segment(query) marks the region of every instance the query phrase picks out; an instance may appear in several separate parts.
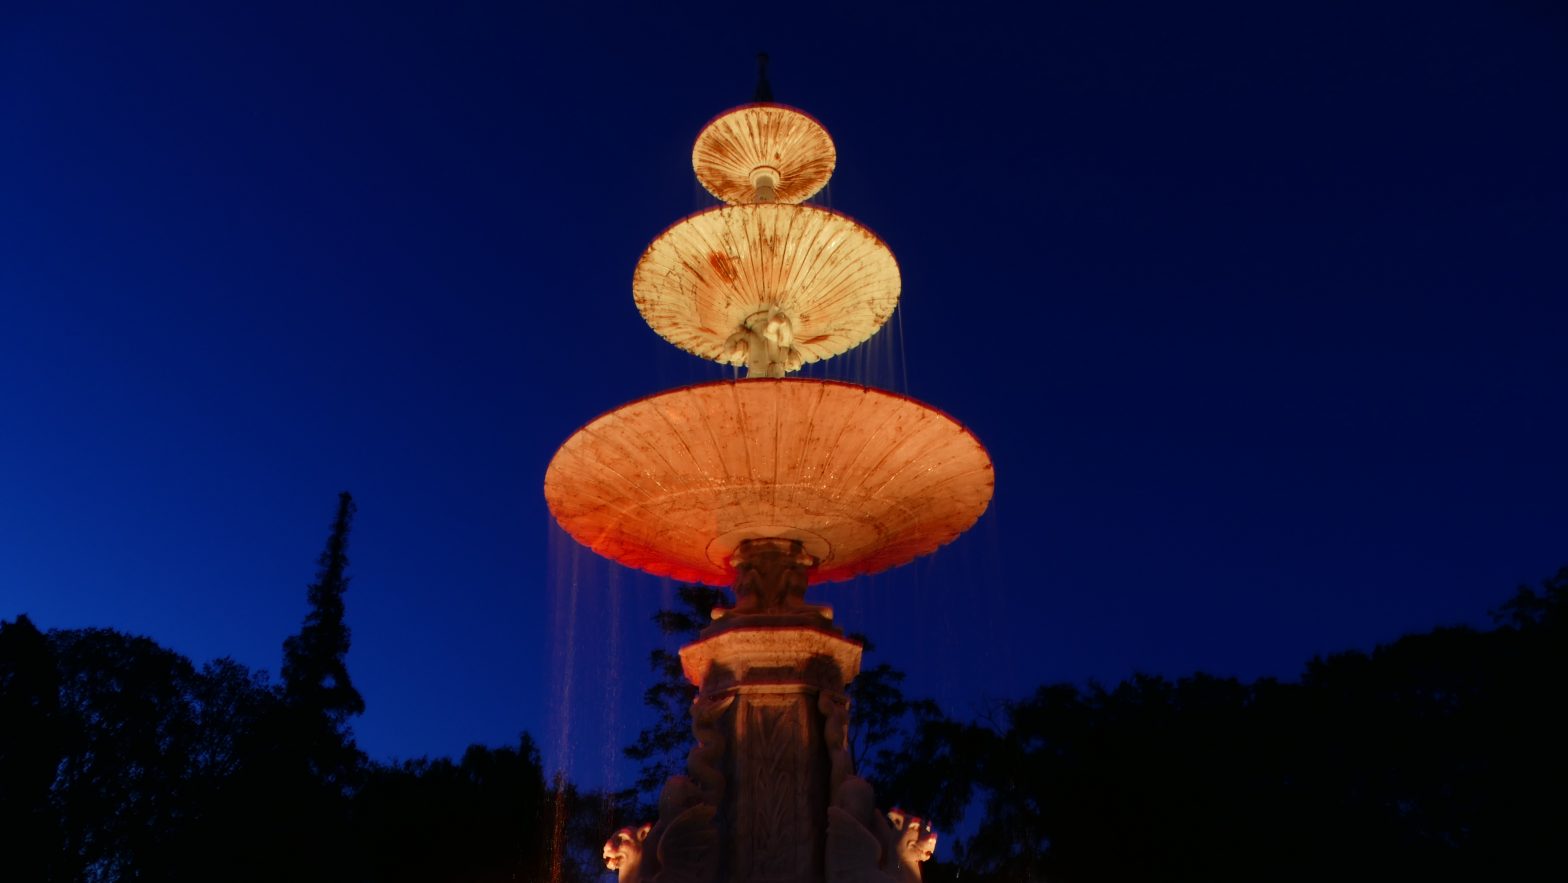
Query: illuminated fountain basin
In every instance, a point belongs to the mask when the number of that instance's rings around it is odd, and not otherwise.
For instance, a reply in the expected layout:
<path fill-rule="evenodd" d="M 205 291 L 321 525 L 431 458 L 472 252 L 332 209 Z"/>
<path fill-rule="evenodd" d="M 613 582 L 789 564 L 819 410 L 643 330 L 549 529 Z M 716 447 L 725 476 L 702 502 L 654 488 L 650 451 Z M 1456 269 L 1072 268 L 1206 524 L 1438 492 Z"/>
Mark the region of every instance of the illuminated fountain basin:
<path fill-rule="evenodd" d="M 950 542 L 977 520 L 991 498 L 994 483 L 990 459 L 972 433 L 946 414 L 904 396 L 852 384 L 808 379 L 715 382 L 656 394 L 603 415 L 582 428 L 563 445 L 546 472 L 545 495 L 552 513 L 568 534 L 601 555 L 635 568 L 682 581 L 729 586 L 736 574 L 729 558 L 743 539 L 776 537 L 799 540 L 817 562 L 808 575 L 811 582 L 843 580 L 897 566 Z"/>

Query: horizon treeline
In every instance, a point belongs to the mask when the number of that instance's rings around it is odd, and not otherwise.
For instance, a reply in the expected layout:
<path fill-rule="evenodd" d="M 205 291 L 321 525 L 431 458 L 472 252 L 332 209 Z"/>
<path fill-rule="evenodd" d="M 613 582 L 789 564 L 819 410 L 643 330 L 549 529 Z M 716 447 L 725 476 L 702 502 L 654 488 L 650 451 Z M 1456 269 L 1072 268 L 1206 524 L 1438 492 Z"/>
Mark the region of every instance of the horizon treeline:
<path fill-rule="evenodd" d="M 944 844 L 924 870 L 926 881 L 1284 881 L 1316 879 L 1470 879 L 1520 875 L 1555 856 L 1564 831 L 1568 733 L 1567 566 L 1536 589 L 1522 587 L 1496 611 L 1492 629 L 1440 628 L 1377 647 L 1311 659 L 1297 680 L 1136 676 L 1115 686 L 1050 684 L 966 722 L 946 716 L 934 703 L 905 696 L 903 674 L 885 663 L 867 668 L 852 686 L 855 760 L 885 803 L 933 820 Z M 338 504 L 299 631 L 284 640 L 279 682 L 225 657 L 200 665 L 150 640 L 105 628 L 39 630 L 23 613 L 0 623 L 0 881 L 412 881 L 466 883 L 606 880 L 598 846 L 618 827 L 650 819 L 658 784 L 681 765 L 691 739 L 685 713 L 693 691 L 667 653 L 656 652 L 645 701 L 655 719 L 625 752 L 644 766 L 636 789 L 607 795 L 546 779 L 537 746 L 525 732 L 514 746 L 472 746 L 459 757 L 384 763 L 369 758 L 354 743 L 351 720 L 365 709 L 347 668 L 347 547 L 355 503 L 345 492 Z M 720 592 L 685 586 L 677 608 L 654 617 L 664 632 L 679 637 L 701 627 Z"/>

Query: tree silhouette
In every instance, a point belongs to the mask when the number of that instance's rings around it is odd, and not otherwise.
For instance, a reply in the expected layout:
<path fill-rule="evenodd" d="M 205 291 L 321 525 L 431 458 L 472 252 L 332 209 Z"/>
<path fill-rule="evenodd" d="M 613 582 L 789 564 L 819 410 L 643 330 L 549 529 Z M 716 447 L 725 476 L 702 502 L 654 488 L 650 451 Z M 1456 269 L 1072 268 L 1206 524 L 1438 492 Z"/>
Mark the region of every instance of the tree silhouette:
<path fill-rule="evenodd" d="M 1523 587 L 1500 611 L 1495 629 L 1446 628 L 1404 637 L 1369 653 L 1353 651 L 1311 661 L 1296 684 L 1264 679 L 1249 683 L 1199 674 L 1174 680 L 1140 675 L 1112 688 L 1059 684 L 1042 687 L 1030 698 L 1002 705 L 996 719 L 979 725 L 928 719 L 899 757 L 902 768 L 895 780 L 933 803 L 932 815 L 948 825 L 971 794 L 979 795 L 983 816 L 955 851 L 957 868 L 933 867 L 932 882 L 961 869 L 960 879 L 981 881 L 1314 880 L 1326 878 L 1456 880 L 1520 878 L 1546 860 L 1568 817 L 1559 798 L 1568 779 L 1561 746 L 1568 743 L 1568 635 L 1564 635 L 1567 567 L 1537 591 Z"/>
<path fill-rule="evenodd" d="M 1493 629 L 1444 628 L 1310 661 L 1295 682 L 1139 675 L 1115 686 L 1052 684 L 970 723 L 942 717 L 932 705 L 904 698 L 902 673 L 883 664 L 866 669 L 852 687 L 857 761 L 884 797 L 937 822 L 952 859 L 925 865 L 926 881 L 1286 881 L 1346 878 L 1453 880 L 1524 878 L 1550 861 L 1564 825 L 1568 732 L 1568 567 L 1536 589 L 1522 587 L 1497 610 Z M 0 624 L 0 881 L 424 881 L 459 883 L 545 879 L 553 843 L 566 845 L 559 867 L 565 883 L 599 878 L 598 846 L 613 829 L 648 816 L 631 796 L 548 787 L 531 739 L 504 748 L 471 747 L 462 757 L 378 765 L 356 750 L 348 721 L 364 707 L 348 676 L 344 596 L 352 500 L 342 494 L 300 632 L 285 642 L 283 684 L 225 658 L 200 666 L 151 640 L 106 629 L 39 630 L 24 616 Z M 691 740 L 688 710 L 695 688 L 684 681 L 676 654 L 660 651 L 651 660 L 658 678 L 644 698 L 658 716 L 627 754 L 643 761 L 646 792 L 680 769 Z M 686 586 L 679 607 L 656 617 L 667 635 L 694 638 L 721 597 L 716 590 Z"/>
<path fill-rule="evenodd" d="M 265 709 L 247 735 L 243 763 L 234 776 L 225 815 L 251 835 L 235 846 L 251 846 L 242 880 L 339 880 L 352 873 L 355 866 L 350 794 L 367 766 L 347 723 L 364 709 L 363 699 L 352 684 L 345 662 L 350 640 L 343 597 L 348 585 L 348 538 L 355 505 L 349 493 L 339 493 L 337 509 L 315 578 L 307 590 L 308 610 L 299 632 L 285 639 L 280 698 Z"/>
<path fill-rule="evenodd" d="M 306 593 L 310 605 L 299 632 L 284 642 L 284 679 L 280 686 L 226 658 L 200 666 L 151 640 L 105 629 L 39 631 L 25 616 L 0 624 L 0 881 L 241 881 L 412 880 L 460 883 L 543 879 L 551 809 L 537 752 L 526 734 L 514 748 L 471 747 L 460 760 L 372 764 L 354 746 L 348 720 L 365 707 L 345 666 L 349 640 L 343 601 L 353 501 L 342 494 L 315 580 Z"/>
<path fill-rule="evenodd" d="M 52 779 L 49 804 L 55 815 L 62 855 L 49 876 L 22 879 L 87 880 L 153 879 L 174 881 L 206 879 L 212 868 L 202 865 L 206 828 L 224 829 L 215 816 L 250 720 L 244 710 L 267 702 L 265 684 L 233 661 L 219 660 L 197 670 L 188 659 L 149 640 L 106 629 L 53 630 L 48 637 L 58 672 L 57 764 Z"/>
<path fill-rule="evenodd" d="M 58 666 L 48 640 L 24 614 L 12 622 L 0 621 L 0 855 L 16 880 L 50 880 L 62 870 L 63 844 L 57 818 L 50 805 L 51 790 L 63 755 L 64 727 L 60 719 Z"/>
<path fill-rule="evenodd" d="M 348 537 L 355 506 L 350 495 L 342 492 L 315 579 L 307 588 L 308 609 L 299 632 L 284 641 L 282 684 L 273 689 L 236 665 L 222 661 L 210 666 L 199 688 L 202 708 L 229 717 L 232 724 L 220 743 L 207 746 L 223 775 L 203 797 L 203 811 L 194 818 L 181 842 L 180 876 L 168 871 L 160 879 L 210 879 L 218 867 L 226 879 L 243 883 L 288 879 L 302 881 L 351 879 L 358 864 L 351 797 L 369 766 L 355 745 L 347 722 L 365 706 L 349 677 L 346 662 L 349 640 L 343 596 L 348 584 Z"/>
<path fill-rule="evenodd" d="M 678 654 L 659 648 L 650 653 L 650 665 L 655 675 L 654 683 L 644 692 L 643 704 L 655 713 L 654 722 L 640 731 L 634 743 L 624 750 L 628 757 L 641 763 L 636 787 L 650 805 L 668 777 L 685 773 L 686 755 L 695 743 L 691 728 L 690 709 L 699 689 L 685 678 Z M 701 629 L 711 622 L 711 611 L 725 601 L 723 590 L 699 585 L 684 585 L 676 589 L 677 605 L 675 609 L 657 611 L 652 618 L 663 634 L 685 643 L 696 639 Z"/>
<path fill-rule="evenodd" d="M 903 796 L 892 791 L 893 777 L 906 767 L 897 752 L 924 722 L 940 720 L 942 716 L 936 703 L 928 699 L 909 699 L 903 692 L 906 673 L 884 662 L 863 670 L 848 686 L 851 708 L 849 739 L 852 760 L 857 774 L 872 782 L 886 798 L 903 801 Z M 864 634 L 852 634 L 851 638 L 862 644 L 864 654 L 873 653 L 874 645 Z"/>
<path fill-rule="evenodd" d="M 364 711 L 364 701 L 350 679 L 346 662 L 350 641 L 343 596 L 349 584 L 347 548 L 349 531 L 356 508 L 350 494 L 342 491 L 327 544 L 318 561 L 319 571 L 307 591 L 309 610 L 299 632 L 285 639 L 282 675 L 284 700 L 308 743 L 307 757 L 316 778 L 341 788 L 349 785 L 358 759 L 346 722 Z"/>
<path fill-rule="evenodd" d="M 532 739 L 525 734 L 516 747 L 490 748 L 470 746 L 457 763 L 443 758 L 372 767 L 354 799 L 362 862 L 360 872 L 365 878 L 389 883 L 492 883 L 545 880 L 551 830 L 549 811 L 551 807 L 538 751 Z"/>

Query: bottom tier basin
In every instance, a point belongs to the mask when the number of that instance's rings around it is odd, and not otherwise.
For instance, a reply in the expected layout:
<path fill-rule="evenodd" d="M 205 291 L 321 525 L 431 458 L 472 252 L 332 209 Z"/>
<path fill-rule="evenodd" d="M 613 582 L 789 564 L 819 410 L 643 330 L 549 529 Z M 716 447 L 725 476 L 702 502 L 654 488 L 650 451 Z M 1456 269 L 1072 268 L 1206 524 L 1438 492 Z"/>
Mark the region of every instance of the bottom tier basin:
<path fill-rule="evenodd" d="M 593 420 L 566 441 L 547 468 L 544 495 L 557 522 L 578 542 L 619 563 L 682 581 L 725 586 L 734 580 L 730 554 L 745 539 L 772 537 L 796 538 L 819 562 L 810 575 L 813 582 L 836 581 L 897 566 L 948 543 L 976 522 L 992 498 L 994 479 L 989 455 L 970 431 L 945 413 L 905 396 L 853 384 L 800 378 L 723 381 L 671 390 L 630 403 Z"/>

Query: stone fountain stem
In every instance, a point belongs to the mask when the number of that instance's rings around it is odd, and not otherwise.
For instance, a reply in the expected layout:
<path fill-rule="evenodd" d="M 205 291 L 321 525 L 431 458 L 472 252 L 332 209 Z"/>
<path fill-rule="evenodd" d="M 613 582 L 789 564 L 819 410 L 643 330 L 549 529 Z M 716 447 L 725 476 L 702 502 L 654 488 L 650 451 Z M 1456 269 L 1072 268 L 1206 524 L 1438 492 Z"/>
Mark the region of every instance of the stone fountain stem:
<path fill-rule="evenodd" d="M 795 540 L 755 539 L 744 541 L 734 554 L 736 606 L 715 612 L 715 622 L 680 652 L 685 675 L 700 688 L 693 719 L 705 708 L 724 709 L 712 723 L 725 750 L 713 766 L 720 777 L 715 818 L 719 831 L 718 879 L 738 883 L 822 883 L 828 807 L 846 763 L 833 758 L 848 746 L 827 744 L 830 738 L 842 741 L 843 733 L 829 734 L 827 710 L 847 708 L 846 686 L 859 672 L 862 647 L 832 624 L 830 609 L 807 604 L 803 598 L 811 569 L 818 563 Z M 708 770 L 699 769 L 701 745 L 693 758 L 692 778 L 700 783 Z"/>

